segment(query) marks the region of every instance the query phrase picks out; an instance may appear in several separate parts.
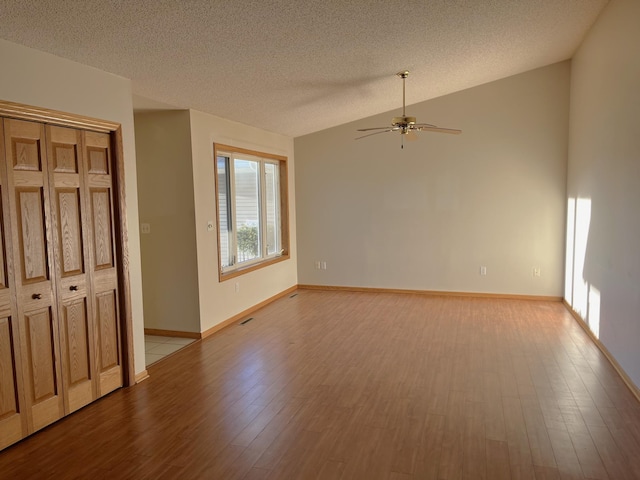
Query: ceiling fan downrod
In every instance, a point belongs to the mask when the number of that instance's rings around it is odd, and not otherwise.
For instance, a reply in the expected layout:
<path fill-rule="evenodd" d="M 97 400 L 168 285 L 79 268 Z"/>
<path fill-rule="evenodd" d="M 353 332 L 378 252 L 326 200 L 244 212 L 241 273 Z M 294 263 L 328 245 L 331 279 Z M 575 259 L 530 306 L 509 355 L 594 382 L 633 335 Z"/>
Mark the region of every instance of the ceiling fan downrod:
<path fill-rule="evenodd" d="M 403 85 L 403 99 L 402 116 L 398 117 L 394 117 L 392 122 L 392 126 L 398 128 L 403 136 L 404 135 L 408 134 L 409 130 L 411 130 L 411 125 L 414 125 L 416 122 L 416 117 L 406 116 L 406 84 L 405 79 L 409 76 L 409 71 L 405 70 L 397 73 L 396 75 L 402 79 Z"/>
<path fill-rule="evenodd" d="M 408 76 L 409 75 L 409 71 L 405 70 L 406 71 L 398 72 L 396 75 L 402 78 L 403 88 L 403 112 L 401 116 L 406 117 L 405 106 L 405 80 Z"/>

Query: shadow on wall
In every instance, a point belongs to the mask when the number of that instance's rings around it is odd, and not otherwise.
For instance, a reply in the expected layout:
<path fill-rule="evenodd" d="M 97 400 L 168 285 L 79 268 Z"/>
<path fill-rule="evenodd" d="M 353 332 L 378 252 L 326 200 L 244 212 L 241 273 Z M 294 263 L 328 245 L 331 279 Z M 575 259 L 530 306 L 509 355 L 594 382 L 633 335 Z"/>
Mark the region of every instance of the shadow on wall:
<path fill-rule="evenodd" d="M 632 158 L 628 161 L 624 159 L 619 162 L 600 162 L 592 168 L 592 176 L 580 185 L 584 192 L 568 198 L 565 279 L 565 299 L 574 311 L 582 318 L 594 335 L 609 352 L 634 385 L 640 385 L 640 358 L 638 352 L 640 337 L 640 255 L 638 248 L 640 241 L 640 216 L 637 212 L 637 207 L 640 203 L 640 191 L 637 184 L 640 179 L 640 165 Z"/>

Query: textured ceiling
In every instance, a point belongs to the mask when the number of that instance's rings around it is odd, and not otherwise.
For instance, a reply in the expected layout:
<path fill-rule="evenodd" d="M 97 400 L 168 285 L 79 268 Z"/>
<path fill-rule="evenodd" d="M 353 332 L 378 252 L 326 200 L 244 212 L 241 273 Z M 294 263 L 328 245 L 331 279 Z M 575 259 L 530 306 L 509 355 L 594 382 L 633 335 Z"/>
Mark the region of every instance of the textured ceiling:
<path fill-rule="evenodd" d="M 412 71 L 407 83 L 407 104 L 415 103 L 570 58 L 608 0 L 243 0 L 130 0 L 0 0 L 0 38 L 45 51 L 131 79 L 136 108 L 146 108 L 164 104 L 201 111 L 290 136 L 298 136 L 394 109 L 401 106 L 401 84 L 394 74 L 405 69 Z"/>

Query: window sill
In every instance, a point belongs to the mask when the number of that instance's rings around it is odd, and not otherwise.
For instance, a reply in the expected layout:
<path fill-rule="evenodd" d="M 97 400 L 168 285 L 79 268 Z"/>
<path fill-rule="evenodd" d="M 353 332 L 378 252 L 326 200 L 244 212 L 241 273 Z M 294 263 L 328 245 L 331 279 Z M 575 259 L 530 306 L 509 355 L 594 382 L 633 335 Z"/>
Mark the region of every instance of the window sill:
<path fill-rule="evenodd" d="M 219 281 L 222 282 L 245 274 L 251 272 L 276 264 L 289 259 L 290 258 L 289 253 L 285 254 L 243 267 L 239 267 L 233 270 L 226 272 L 219 271 Z"/>

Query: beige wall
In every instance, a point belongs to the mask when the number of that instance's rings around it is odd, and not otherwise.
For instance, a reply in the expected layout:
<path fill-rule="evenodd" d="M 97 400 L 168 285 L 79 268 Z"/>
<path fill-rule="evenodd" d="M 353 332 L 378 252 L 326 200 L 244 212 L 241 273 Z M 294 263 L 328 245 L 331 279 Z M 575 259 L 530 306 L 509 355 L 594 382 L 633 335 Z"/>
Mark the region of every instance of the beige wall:
<path fill-rule="evenodd" d="M 581 315 L 635 383 L 640 386 L 640 111 L 640 3 L 636 0 L 614 0 L 607 6 L 575 55 L 572 65 L 568 186 L 569 215 L 566 298 Z"/>
<path fill-rule="evenodd" d="M 193 158 L 193 175 L 198 263 L 198 278 L 201 319 L 201 330 L 205 331 L 243 311 L 297 284 L 296 256 L 296 237 L 293 140 L 287 137 L 237 123 L 197 111 L 191 111 L 191 134 Z M 215 199 L 215 184 L 213 150 L 214 142 L 288 157 L 290 212 L 289 210 L 291 255 L 290 259 L 221 283 L 218 279 L 217 232 L 207 230 L 207 222 L 216 220 Z M 239 292 L 235 292 L 237 282 L 239 286 Z"/>
<path fill-rule="evenodd" d="M 197 265 L 190 123 L 189 111 L 158 111 L 135 114 L 136 153 L 138 177 L 139 211 L 140 223 L 150 225 L 150 233 L 141 233 L 141 242 L 145 328 L 191 332 L 200 332 L 200 316 L 198 300 Z"/>
<path fill-rule="evenodd" d="M 135 371 L 140 372 L 145 369 L 143 325 L 143 314 L 138 223 L 136 168 L 133 117 L 130 81 L 122 78 L 51 55 L 5 41 L 0 39 L 0 62 L 3 66 L 0 76 L 0 99 L 117 122 L 122 125 L 127 205 L 126 209 L 129 240 L 129 259 L 134 337 Z"/>
<path fill-rule="evenodd" d="M 569 88 L 570 67 L 567 61 L 415 105 L 406 110 L 420 121 L 464 130 L 461 136 L 425 133 L 401 150 L 399 133 L 387 133 L 355 141 L 357 128 L 388 125 L 398 110 L 295 139 L 297 207 L 299 250 L 298 274 L 300 284 L 312 284 L 557 296 L 562 296 Z M 420 78 L 408 77 L 406 94 L 410 100 L 412 82 L 421 82 Z M 315 260 L 327 261 L 327 270 L 315 269 Z M 533 277 L 533 267 L 541 268 L 541 277 Z M 479 275 L 480 266 L 486 266 L 487 276 Z M 401 85 L 399 80 L 397 93 L 400 106 Z"/>
<path fill-rule="evenodd" d="M 150 328 L 196 332 L 203 332 L 296 284 L 295 221 L 290 222 L 292 251 L 291 259 L 220 283 L 218 278 L 217 231 L 207 231 L 209 221 L 215 222 L 215 183 L 213 153 L 213 142 L 287 156 L 289 160 L 290 218 L 295 218 L 292 139 L 196 111 L 166 111 L 136 114 L 136 145 L 138 157 L 141 223 L 150 223 L 151 233 L 141 235 L 146 320 L 145 327 Z"/>

